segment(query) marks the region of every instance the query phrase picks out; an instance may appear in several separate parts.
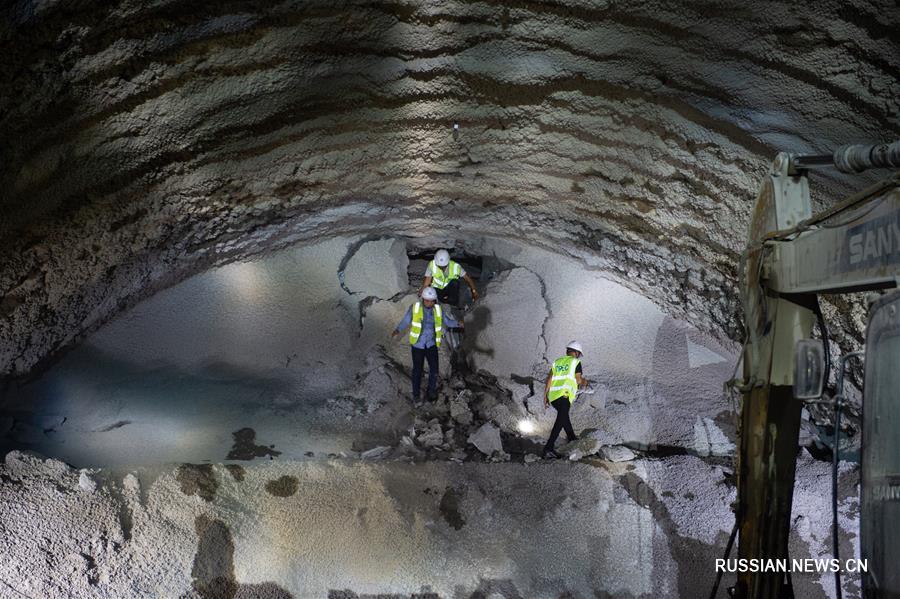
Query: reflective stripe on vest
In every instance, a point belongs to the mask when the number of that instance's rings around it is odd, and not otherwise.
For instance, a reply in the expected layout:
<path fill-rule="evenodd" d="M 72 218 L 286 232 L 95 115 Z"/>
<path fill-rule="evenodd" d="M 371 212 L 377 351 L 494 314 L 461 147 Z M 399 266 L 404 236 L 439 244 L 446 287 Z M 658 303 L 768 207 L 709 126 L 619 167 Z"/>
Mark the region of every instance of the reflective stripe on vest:
<path fill-rule="evenodd" d="M 412 312 L 412 318 L 410 328 L 409 341 L 412 346 L 418 341 L 421 334 L 424 315 L 424 310 L 421 302 L 417 302 L 413 305 Z M 434 316 L 435 346 L 440 347 L 442 336 L 442 307 L 436 302 L 433 308 Z"/>
<path fill-rule="evenodd" d="M 453 280 L 459 278 L 461 269 L 460 265 L 454 261 L 450 261 L 448 265 L 448 271 L 446 275 L 443 270 L 435 264 L 434 259 L 429 264 L 432 280 L 431 286 L 437 289 L 442 289 L 448 285 Z"/>
<path fill-rule="evenodd" d="M 580 364 L 580 360 L 571 356 L 564 356 L 554 361 L 551 372 L 551 385 L 548 395 L 550 403 L 551 402 L 561 397 L 568 397 L 570 403 L 573 403 L 577 392 L 578 384 L 575 376 L 576 368 Z"/>

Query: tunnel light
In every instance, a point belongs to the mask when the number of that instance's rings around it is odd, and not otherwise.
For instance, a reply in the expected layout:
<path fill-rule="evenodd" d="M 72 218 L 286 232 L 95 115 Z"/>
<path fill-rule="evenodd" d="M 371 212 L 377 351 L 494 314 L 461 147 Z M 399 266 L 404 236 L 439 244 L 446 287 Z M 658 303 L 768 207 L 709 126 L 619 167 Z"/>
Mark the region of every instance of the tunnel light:
<path fill-rule="evenodd" d="M 518 424 L 518 428 L 521 433 L 526 434 L 530 434 L 535 431 L 535 427 L 533 421 L 527 420 L 520 420 Z"/>

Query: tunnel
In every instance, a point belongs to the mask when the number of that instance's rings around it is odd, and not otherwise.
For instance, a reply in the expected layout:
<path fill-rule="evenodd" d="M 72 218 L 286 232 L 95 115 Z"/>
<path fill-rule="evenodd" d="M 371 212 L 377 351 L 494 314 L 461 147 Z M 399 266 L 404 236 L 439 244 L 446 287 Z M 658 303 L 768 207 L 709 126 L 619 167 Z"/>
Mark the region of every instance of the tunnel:
<path fill-rule="evenodd" d="M 733 386 L 746 338 L 740 291 L 755 197 L 776 153 L 825 154 L 844 144 L 888 142 L 900 136 L 897 3 L 861 0 L 808 2 L 517 0 L 247 2 L 15 0 L 0 7 L 0 336 L 0 523 L 0 597 L 360 598 L 365 597 L 708 597 L 734 525 L 740 399 Z M 811 405 L 802 414 L 789 545 L 792 558 L 831 557 L 831 413 Z M 443 312 L 465 327 L 448 327 L 438 354 L 436 388 L 413 396 L 411 338 L 398 325 L 417 302 L 432 260 L 442 248 L 467 275 Z M 859 556 L 859 372 L 851 372 L 844 455 L 837 481 L 842 555 Z M 541 456 L 558 411 L 543 402 L 548 372 L 576 339 L 587 388 L 569 408 L 578 440 L 561 435 L 555 460 Z M 822 305 L 838 355 L 860 348 L 866 333 L 865 299 L 860 295 L 825 295 Z M 879 180 L 879 175 L 821 170 L 810 176 L 813 206 L 824 210 Z M 830 572 L 793 574 L 796 597 L 835 597 Z M 859 575 L 843 577 L 844 597 L 861 596 Z M 719 597 L 736 576 L 726 572 Z"/>

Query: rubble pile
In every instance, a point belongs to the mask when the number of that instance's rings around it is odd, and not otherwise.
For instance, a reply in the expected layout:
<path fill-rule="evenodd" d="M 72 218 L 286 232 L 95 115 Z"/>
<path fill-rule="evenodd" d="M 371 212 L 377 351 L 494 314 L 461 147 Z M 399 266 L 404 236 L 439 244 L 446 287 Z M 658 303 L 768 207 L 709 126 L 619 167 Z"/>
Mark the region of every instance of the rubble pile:
<path fill-rule="evenodd" d="M 344 451 L 328 455 L 332 457 L 372 460 L 431 461 L 435 460 L 500 462 L 519 461 L 530 463 L 538 461 L 545 434 L 528 435 L 519 429 L 520 422 L 543 418 L 549 425 L 553 418 L 552 410 L 543 412 L 540 397 L 533 392 L 533 384 L 513 381 L 502 381 L 485 370 L 472 371 L 461 363 L 456 363 L 453 373 L 440 385 L 436 400 L 413 403 L 409 395 L 409 372 L 379 345 L 368 354 L 364 367 L 351 387 L 343 394 L 326 402 L 322 410 L 333 416 L 360 423 L 405 421 L 406 425 L 397 429 L 394 442 L 389 445 L 380 442 L 359 451 Z M 637 455 L 625 446 L 609 444 L 609 436 L 588 428 L 579 440 L 558 447 L 558 453 L 572 462 L 591 456 L 597 456 L 610 461 L 625 461 L 635 459 Z"/>
<path fill-rule="evenodd" d="M 376 346 L 367 356 L 363 367 L 357 375 L 352 386 L 339 396 L 326 401 L 325 410 L 331 414 L 350 420 L 358 416 L 372 414 L 389 402 L 395 402 L 403 396 L 401 389 L 408 387 L 408 375 L 403 372 L 401 366 L 389 357 L 382 346 Z"/>

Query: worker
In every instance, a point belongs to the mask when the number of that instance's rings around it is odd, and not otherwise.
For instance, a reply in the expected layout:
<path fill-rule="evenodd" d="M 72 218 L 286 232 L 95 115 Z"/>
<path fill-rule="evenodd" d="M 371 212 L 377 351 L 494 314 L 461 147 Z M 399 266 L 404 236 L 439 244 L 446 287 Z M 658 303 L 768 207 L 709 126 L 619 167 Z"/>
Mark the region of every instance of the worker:
<path fill-rule="evenodd" d="M 456 319 L 438 303 L 438 292 L 432 287 L 425 287 L 421 294 L 421 301 L 417 301 L 407 310 L 405 315 L 392 333 L 392 337 L 397 336 L 408 327 L 410 328 L 409 339 L 412 355 L 412 391 L 413 401 L 418 403 L 420 399 L 421 378 L 423 373 L 423 363 L 427 359 L 429 371 L 427 394 L 429 401 L 436 400 L 436 388 L 438 373 L 438 349 L 440 348 L 445 327 L 464 328 L 464 323 Z"/>
<path fill-rule="evenodd" d="M 469 287 L 472 295 L 473 301 L 478 299 L 479 295 L 473 280 L 458 263 L 451 260 L 448 250 L 441 249 L 436 252 L 432 261 L 428 264 L 419 293 L 420 297 L 425 288 L 432 287 L 438 291 L 440 301 L 459 308 L 459 279 L 463 278 Z"/>
<path fill-rule="evenodd" d="M 584 387 L 588 385 L 588 381 L 582 376 L 582 367 L 581 363 L 582 347 L 578 341 L 572 341 L 566 347 L 566 355 L 554 361 L 545 383 L 544 406 L 553 406 L 557 413 L 556 418 L 548 440 L 543 450 L 542 457 L 549 458 L 560 457 L 553 450 L 560 431 L 564 429 L 569 442 L 577 440 L 569 416 L 570 408 L 574 401 L 579 387 Z"/>

